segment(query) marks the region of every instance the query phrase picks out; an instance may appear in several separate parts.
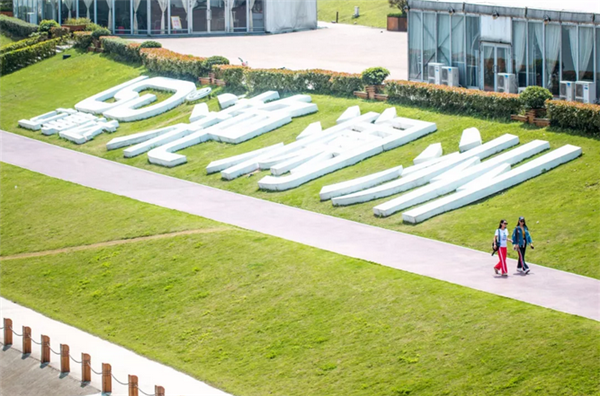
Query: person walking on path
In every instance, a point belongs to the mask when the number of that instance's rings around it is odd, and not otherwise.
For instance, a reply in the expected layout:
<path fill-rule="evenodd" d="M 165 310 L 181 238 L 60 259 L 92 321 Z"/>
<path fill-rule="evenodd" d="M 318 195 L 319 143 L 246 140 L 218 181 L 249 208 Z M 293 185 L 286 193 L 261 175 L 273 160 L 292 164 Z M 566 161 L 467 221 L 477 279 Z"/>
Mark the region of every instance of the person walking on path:
<path fill-rule="evenodd" d="M 519 256 L 517 268 L 517 271 L 527 274 L 531 271 L 525 260 L 525 256 L 526 248 L 528 244 L 532 249 L 534 248 L 530 234 L 524 217 L 519 217 L 518 223 L 514 230 L 512 234 L 512 241 L 514 250 L 518 252 Z"/>
<path fill-rule="evenodd" d="M 501 276 L 508 276 L 507 264 L 506 263 L 507 252 L 508 232 L 506 228 L 507 227 L 507 223 L 505 219 L 501 220 L 498 228 L 494 236 L 493 246 L 494 250 L 498 250 L 499 261 L 494 268 L 495 273 L 499 275 L 499 270 L 501 270 Z"/>

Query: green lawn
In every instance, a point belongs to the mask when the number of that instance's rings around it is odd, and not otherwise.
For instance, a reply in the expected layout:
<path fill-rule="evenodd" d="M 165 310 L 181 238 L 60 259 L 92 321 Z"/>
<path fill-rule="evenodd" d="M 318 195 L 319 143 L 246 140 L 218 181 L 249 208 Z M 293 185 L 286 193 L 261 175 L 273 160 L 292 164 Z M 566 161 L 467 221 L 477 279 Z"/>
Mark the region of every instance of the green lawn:
<path fill-rule="evenodd" d="M 322 21 L 329 22 L 335 21 L 336 17 L 336 12 L 339 12 L 339 23 L 354 24 L 380 28 L 386 28 L 387 24 L 387 17 L 388 13 L 398 11 L 396 8 L 390 8 L 387 0 L 318 0 L 318 19 Z M 353 18 L 355 5 L 359 7 L 359 18 Z"/>
<path fill-rule="evenodd" d="M 0 34 L 0 47 L 15 42 L 16 40 L 4 34 Z"/>
<path fill-rule="evenodd" d="M 310 123 L 321 120 L 324 127 L 331 126 L 346 107 L 359 104 L 362 111 L 383 111 L 389 104 L 313 95 L 313 100 L 320 106 L 317 114 L 296 119 L 289 125 L 239 145 L 229 145 L 211 142 L 181 151 L 188 156 L 188 164 L 171 169 L 149 164 L 146 155 L 124 160 L 121 150 L 106 152 L 105 145 L 113 137 L 187 121 L 193 105 L 185 104 L 163 115 L 143 121 L 123 124 L 115 134 L 104 134 L 84 145 L 78 146 L 55 136 L 49 137 L 16 127 L 18 119 L 38 115 L 57 107 L 69 107 L 86 97 L 143 73 L 143 68 L 117 63 L 103 56 L 89 54 L 79 55 L 73 52 L 74 56 L 64 61 L 56 57 L 1 78 L 2 112 L 0 122 L 2 129 L 139 167 L 192 181 L 326 214 L 487 251 L 495 228 L 500 218 L 506 218 L 512 228 L 519 216 L 526 215 L 537 249 L 528 253 L 528 259 L 532 262 L 600 279 L 598 237 L 600 230 L 597 211 L 600 206 L 600 186 L 598 182 L 600 167 L 600 140 L 548 128 L 530 129 L 517 122 L 510 123 L 441 113 L 431 110 L 397 105 L 398 115 L 437 122 L 438 132 L 404 146 L 369 159 L 286 192 L 270 193 L 257 190 L 257 181 L 267 172 L 229 182 L 221 180 L 218 174 L 209 176 L 205 175 L 205 167 L 211 161 L 279 142 L 289 143 Z M 506 133 L 517 134 L 523 143 L 536 139 L 549 140 L 553 149 L 568 143 L 581 146 L 584 153 L 582 157 L 534 179 L 478 203 L 436 217 L 418 225 L 403 224 L 400 214 L 383 219 L 373 217 L 372 207 L 386 199 L 348 207 L 335 208 L 328 202 L 319 202 L 318 193 L 322 186 L 368 174 L 401 164 L 406 166 L 431 143 L 442 142 L 446 152 L 456 151 L 463 128 L 477 126 L 485 142 Z M 208 101 L 211 110 L 217 110 L 216 99 Z"/>
<path fill-rule="evenodd" d="M 55 318 L 167 364 L 236 395 L 455 395 L 598 395 L 600 348 L 597 322 L 357 260 L 253 232 L 233 228 L 223 232 L 182 236 L 42 257 L 2 261 L 0 268 L 0 289 L 3 296 Z M 150 232 L 161 232 L 167 223 L 191 226 L 220 226 L 215 223 L 47 177 L 3 164 L 0 173 L 2 188 L 2 229 L 18 220 L 23 224 L 2 234 L 2 243 L 14 247 L 26 238 L 42 240 L 48 235 L 47 226 L 54 223 L 55 242 L 51 246 L 69 246 L 81 242 L 78 234 L 89 235 L 85 242 L 134 234 L 138 224 L 153 227 Z M 116 207 L 126 220 L 121 231 L 108 219 L 107 206 Z M 71 210 L 66 223 L 62 207 L 68 199 L 85 203 L 86 210 Z M 12 215 L 26 206 L 28 215 L 17 218 Z"/>

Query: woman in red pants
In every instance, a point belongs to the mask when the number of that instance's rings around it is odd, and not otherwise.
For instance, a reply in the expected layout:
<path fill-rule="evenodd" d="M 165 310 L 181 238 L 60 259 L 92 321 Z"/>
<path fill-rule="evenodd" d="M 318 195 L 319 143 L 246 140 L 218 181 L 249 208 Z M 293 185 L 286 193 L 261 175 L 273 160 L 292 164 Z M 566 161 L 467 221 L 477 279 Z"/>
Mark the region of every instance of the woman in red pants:
<path fill-rule="evenodd" d="M 495 250 L 498 249 L 499 262 L 494 268 L 495 273 L 498 274 L 500 269 L 502 276 L 508 276 L 507 263 L 506 265 L 507 249 L 508 236 L 507 223 L 505 219 L 501 220 L 498 228 L 495 233 L 493 242 Z"/>

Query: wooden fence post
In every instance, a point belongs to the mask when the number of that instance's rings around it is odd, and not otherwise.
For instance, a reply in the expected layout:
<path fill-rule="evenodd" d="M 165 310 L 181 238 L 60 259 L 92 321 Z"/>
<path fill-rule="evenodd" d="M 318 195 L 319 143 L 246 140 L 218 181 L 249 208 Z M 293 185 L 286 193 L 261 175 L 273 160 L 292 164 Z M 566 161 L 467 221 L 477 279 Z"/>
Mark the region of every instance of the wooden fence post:
<path fill-rule="evenodd" d="M 41 338 L 41 362 L 42 364 L 51 362 L 50 361 L 50 339 L 48 336 L 42 335 Z"/>
<path fill-rule="evenodd" d="M 128 396 L 138 396 L 138 377 L 134 375 L 129 375 L 128 377 L 129 389 Z"/>
<path fill-rule="evenodd" d="M 23 335 L 22 344 L 23 350 L 23 354 L 31 354 L 32 352 L 31 347 L 32 349 L 31 334 L 31 328 L 23 325 L 22 329 Z"/>
<path fill-rule="evenodd" d="M 12 320 L 8 318 L 4 318 L 3 324 L 4 328 L 4 342 L 5 346 L 12 345 L 13 341 L 12 322 Z"/>
<path fill-rule="evenodd" d="M 60 346 L 61 362 L 61 373 L 69 373 L 70 371 L 69 349 L 69 346 L 65 344 L 61 344 Z"/>
<path fill-rule="evenodd" d="M 155 388 L 155 396 L 165 396 L 165 391 L 164 387 L 156 385 Z"/>
<path fill-rule="evenodd" d="M 82 375 L 82 382 L 91 382 L 91 358 L 89 354 L 83 353 L 81 354 L 82 368 L 81 367 Z"/>
<path fill-rule="evenodd" d="M 102 393 L 111 393 L 112 391 L 111 365 L 106 363 L 102 363 Z"/>

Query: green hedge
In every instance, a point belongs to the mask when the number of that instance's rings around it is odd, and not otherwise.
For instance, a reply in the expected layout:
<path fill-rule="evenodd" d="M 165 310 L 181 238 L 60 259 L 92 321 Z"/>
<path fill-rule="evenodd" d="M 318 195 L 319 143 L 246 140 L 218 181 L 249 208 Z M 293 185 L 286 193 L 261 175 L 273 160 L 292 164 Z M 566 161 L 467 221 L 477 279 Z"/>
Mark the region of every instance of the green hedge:
<path fill-rule="evenodd" d="M 87 49 L 92 43 L 92 32 L 86 31 L 78 31 L 73 33 L 73 38 L 74 36 L 75 42 L 74 47 L 81 49 Z"/>
<path fill-rule="evenodd" d="M 217 65 L 213 67 L 217 78 L 225 80 L 227 86 L 237 89 L 243 86 L 250 92 L 254 93 L 269 90 L 276 90 L 283 94 L 304 92 L 309 93 L 328 94 L 342 96 L 351 96 L 353 92 L 362 89 L 361 75 L 356 74 L 340 73 L 318 69 L 294 71 L 283 69 L 251 69 L 246 67 Z"/>
<path fill-rule="evenodd" d="M 547 110 L 547 117 L 551 119 L 551 124 L 555 126 L 582 131 L 593 136 L 600 136 L 600 105 L 586 104 L 574 102 L 549 100 L 545 102 Z"/>
<path fill-rule="evenodd" d="M 1 54 L 14 51 L 30 46 L 34 45 L 43 40 L 43 36 L 36 36 L 38 37 L 29 38 L 25 39 L 12 43 L 0 47 L 0 54 Z"/>
<path fill-rule="evenodd" d="M 509 118 L 511 114 L 516 114 L 520 111 L 522 103 L 518 95 L 505 93 L 487 92 L 463 88 L 452 87 L 399 80 L 385 82 L 389 102 L 416 106 L 431 107 L 440 110 L 457 112 L 464 114 L 477 115 L 487 117 Z"/>
<path fill-rule="evenodd" d="M 205 62 L 206 58 L 202 58 L 189 55 L 184 55 L 162 48 L 146 48 L 140 50 L 142 61 L 148 70 L 154 72 L 173 77 L 196 80 L 199 76 L 206 75 L 210 71 L 206 69 Z"/>
<path fill-rule="evenodd" d="M 11 36 L 18 37 L 27 37 L 31 34 L 38 31 L 38 26 L 21 20 L 20 19 L 0 14 L 0 31 L 8 32 Z"/>
<path fill-rule="evenodd" d="M 118 37 L 110 36 L 103 36 L 100 40 L 104 49 L 104 53 L 110 53 L 125 61 L 138 63 L 141 62 L 140 50 L 141 46 L 140 43 L 127 40 Z"/>
<path fill-rule="evenodd" d="M 5 74 L 15 71 L 55 55 L 56 53 L 56 45 L 60 43 L 61 39 L 60 38 L 45 41 L 28 47 L 5 53 L 0 55 L 0 73 Z"/>

